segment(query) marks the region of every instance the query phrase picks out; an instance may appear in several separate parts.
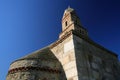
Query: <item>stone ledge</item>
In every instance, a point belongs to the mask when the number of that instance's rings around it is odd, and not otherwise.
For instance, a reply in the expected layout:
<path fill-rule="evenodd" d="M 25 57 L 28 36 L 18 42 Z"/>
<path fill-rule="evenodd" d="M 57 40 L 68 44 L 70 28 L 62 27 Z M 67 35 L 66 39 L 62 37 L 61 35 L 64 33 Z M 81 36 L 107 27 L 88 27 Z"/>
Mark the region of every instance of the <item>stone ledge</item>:
<path fill-rule="evenodd" d="M 68 32 L 58 40 L 50 46 L 51 49 L 55 47 L 56 46 L 61 43 L 67 38 L 71 35 L 72 35 L 72 30 Z"/>

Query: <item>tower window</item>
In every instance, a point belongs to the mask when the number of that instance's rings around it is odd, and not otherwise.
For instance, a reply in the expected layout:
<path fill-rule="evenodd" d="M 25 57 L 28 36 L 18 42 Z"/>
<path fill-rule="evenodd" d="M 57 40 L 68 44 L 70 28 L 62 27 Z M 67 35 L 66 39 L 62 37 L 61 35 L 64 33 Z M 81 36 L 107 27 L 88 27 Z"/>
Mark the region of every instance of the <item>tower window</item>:
<path fill-rule="evenodd" d="M 65 25 L 66 27 L 68 24 L 66 20 Z"/>

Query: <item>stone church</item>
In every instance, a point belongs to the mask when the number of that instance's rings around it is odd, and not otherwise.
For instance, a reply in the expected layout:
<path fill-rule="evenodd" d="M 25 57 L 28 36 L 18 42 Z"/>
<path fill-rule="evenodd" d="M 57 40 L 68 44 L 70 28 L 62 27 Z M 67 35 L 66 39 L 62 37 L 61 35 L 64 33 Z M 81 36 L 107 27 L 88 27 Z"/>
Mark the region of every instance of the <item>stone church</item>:
<path fill-rule="evenodd" d="M 90 38 L 88 35 L 88 31 L 81 25 L 80 20 L 75 11 L 75 10 L 69 7 L 64 11 L 64 12 L 62 20 L 62 31 L 59 36 L 59 39 L 55 42 L 46 47 L 43 48 L 32 53 L 12 62 L 9 69 L 8 73 L 6 77 L 6 80 L 120 80 L 120 66 L 118 58 L 118 55 L 108 50 L 100 45 L 96 43 L 92 40 Z"/>

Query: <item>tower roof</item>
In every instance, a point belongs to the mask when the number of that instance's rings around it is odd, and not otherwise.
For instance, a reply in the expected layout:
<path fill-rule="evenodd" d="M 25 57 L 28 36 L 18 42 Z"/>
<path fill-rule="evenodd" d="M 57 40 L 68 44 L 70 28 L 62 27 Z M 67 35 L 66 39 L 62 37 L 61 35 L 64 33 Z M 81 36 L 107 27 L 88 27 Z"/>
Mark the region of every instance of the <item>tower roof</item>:
<path fill-rule="evenodd" d="M 69 13 L 74 11 L 74 9 L 69 6 L 68 7 L 64 12 L 64 14 L 65 16 L 65 13 Z"/>
<path fill-rule="evenodd" d="M 75 10 L 69 6 L 68 7 L 65 11 L 67 12 L 71 12 Z"/>

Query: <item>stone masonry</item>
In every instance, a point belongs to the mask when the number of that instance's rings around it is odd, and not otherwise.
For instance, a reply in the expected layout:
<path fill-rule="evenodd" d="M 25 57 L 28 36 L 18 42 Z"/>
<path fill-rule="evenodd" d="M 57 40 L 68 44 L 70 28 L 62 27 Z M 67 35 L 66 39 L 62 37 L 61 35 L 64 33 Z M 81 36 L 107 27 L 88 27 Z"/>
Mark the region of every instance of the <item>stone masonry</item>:
<path fill-rule="evenodd" d="M 59 39 L 55 42 L 44 48 L 36 51 L 30 54 L 11 63 L 6 79 L 7 80 L 120 80 L 120 64 L 118 59 L 118 55 L 110 51 L 91 40 L 88 35 L 88 31 L 84 28 L 80 22 L 80 20 L 75 11 L 75 10 L 69 7 L 65 10 L 65 11 L 63 15 L 62 22 L 62 31 L 59 36 Z"/>

